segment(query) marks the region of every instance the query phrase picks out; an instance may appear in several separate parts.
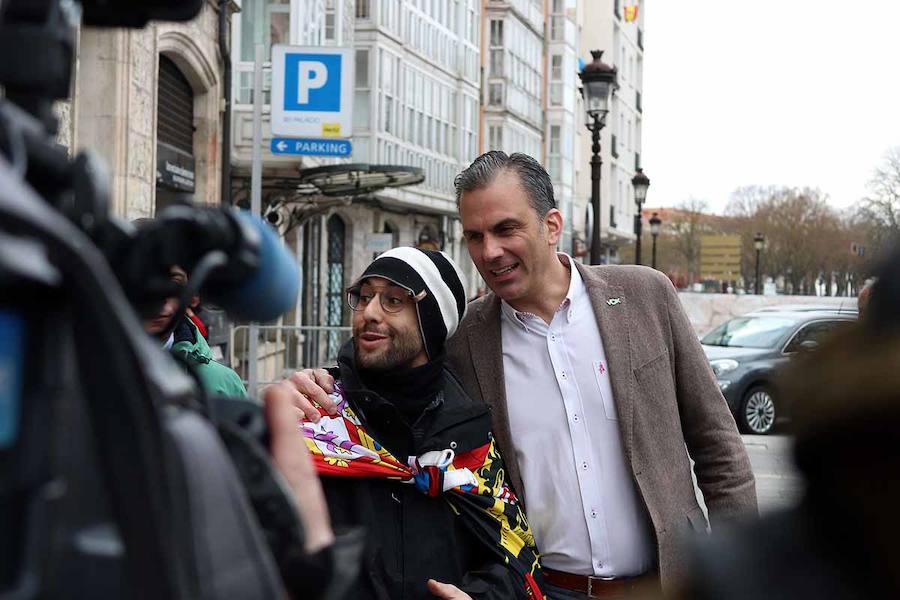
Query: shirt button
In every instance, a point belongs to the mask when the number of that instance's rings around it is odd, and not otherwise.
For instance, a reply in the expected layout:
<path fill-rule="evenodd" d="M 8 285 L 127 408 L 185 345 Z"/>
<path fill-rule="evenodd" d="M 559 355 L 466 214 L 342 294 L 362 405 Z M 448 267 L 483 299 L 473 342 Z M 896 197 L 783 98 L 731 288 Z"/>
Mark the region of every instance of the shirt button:
<path fill-rule="evenodd" d="M 565 371 L 561 371 L 561 378 L 563 379 L 567 379 L 567 375 Z"/>
<path fill-rule="evenodd" d="M 589 469 L 588 468 L 588 464 L 587 462 L 583 462 L 582 464 L 582 468 L 585 470 Z"/>
<path fill-rule="evenodd" d="M 579 417 L 577 414 L 573 416 L 573 421 L 577 422 L 579 421 Z"/>
<path fill-rule="evenodd" d="M 592 518 L 597 518 L 597 514 L 596 511 L 592 510 L 591 513 L 590 512 Z"/>

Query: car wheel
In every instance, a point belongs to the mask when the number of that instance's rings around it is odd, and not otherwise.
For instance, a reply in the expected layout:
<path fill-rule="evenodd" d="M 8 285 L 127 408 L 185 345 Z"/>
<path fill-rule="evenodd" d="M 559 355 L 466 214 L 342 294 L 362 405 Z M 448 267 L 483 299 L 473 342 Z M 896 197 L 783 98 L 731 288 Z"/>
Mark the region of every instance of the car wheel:
<path fill-rule="evenodd" d="M 746 393 L 742 402 L 739 414 L 739 422 L 744 433 L 763 435 L 771 433 L 775 424 L 777 413 L 775 401 L 769 389 L 763 386 L 755 386 Z"/>

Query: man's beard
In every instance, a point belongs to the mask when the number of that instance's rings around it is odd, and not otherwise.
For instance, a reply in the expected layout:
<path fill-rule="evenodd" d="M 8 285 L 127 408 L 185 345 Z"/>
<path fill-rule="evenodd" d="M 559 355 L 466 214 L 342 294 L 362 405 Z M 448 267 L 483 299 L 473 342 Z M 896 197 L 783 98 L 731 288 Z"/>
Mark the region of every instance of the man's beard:
<path fill-rule="evenodd" d="M 354 333 L 353 341 L 355 362 L 357 367 L 363 369 L 381 371 L 408 367 L 420 353 L 422 348 L 419 335 L 415 330 L 400 332 L 392 328 L 388 328 L 386 347 L 379 352 L 364 354 L 360 352 L 356 342 L 358 335 L 367 331 L 365 327 Z M 384 333 L 375 328 L 368 329 L 373 332 Z"/>

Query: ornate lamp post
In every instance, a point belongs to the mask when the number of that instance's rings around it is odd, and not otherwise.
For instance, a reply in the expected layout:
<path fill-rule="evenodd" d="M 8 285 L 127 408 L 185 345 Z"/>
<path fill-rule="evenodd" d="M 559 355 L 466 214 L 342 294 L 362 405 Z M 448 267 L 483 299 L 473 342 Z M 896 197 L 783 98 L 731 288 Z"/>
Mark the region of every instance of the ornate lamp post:
<path fill-rule="evenodd" d="M 755 279 L 755 294 L 759 296 L 761 292 L 760 279 L 760 255 L 765 243 L 764 235 L 760 232 L 757 232 L 754 236 L 754 245 L 756 252 Z"/>
<path fill-rule="evenodd" d="M 617 69 L 602 62 L 602 51 L 594 50 L 590 52 L 594 60 L 585 66 L 579 75 L 583 84 L 582 91 L 585 100 L 587 116 L 586 126 L 592 133 L 591 178 L 592 182 L 591 203 L 593 211 L 590 257 L 590 264 L 600 264 L 602 252 L 601 245 L 601 214 L 600 182 L 602 161 L 600 155 L 600 133 L 605 124 L 605 119 L 609 109 L 609 100 L 612 90 L 616 87 Z"/>
<path fill-rule="evenodd" d="M 657 269 L 657 238 L 660 232 L 662 220 L 659 218 L 658 213 L 654 212 L 649 220 L 650 229 L 652 237 L 652 268 Z"/>
<path fill-rule="evenodd" d="M 635 264 L 639 265 L 642 264 L 641 255 L 642 210 L 642 206 L 645 200 L 650 181 L 648 177 L 644 174 L 642 168 L 638 168 L 635 175 L 632 179 L 632 183 L 634 190 L 634 197 L 637 208 L 634 224 L 634 231 L 636 236 L 635 259 Z"/>

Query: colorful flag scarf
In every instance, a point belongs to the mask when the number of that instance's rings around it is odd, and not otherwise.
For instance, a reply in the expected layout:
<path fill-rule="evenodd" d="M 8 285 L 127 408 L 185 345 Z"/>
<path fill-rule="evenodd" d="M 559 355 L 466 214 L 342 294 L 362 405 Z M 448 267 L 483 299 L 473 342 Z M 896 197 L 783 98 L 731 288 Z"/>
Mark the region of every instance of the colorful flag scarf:
<path fill-rule="evenodd" d="M 493 442 L 457 455 L 452 449 L 429 452 L 402 462 L 368 434 L 346 399 L 338 381 L 331 397 L 338 406 L 338 416 L 332 417 L 319 408 L 322 417 L 318 423 L 303 421 L 301 425 L 318 473 L 323 476 L 394 479 L 399 483 L 411 484 L 429 497 L 443 496 L 457 515 L 463 518 L 475 537 L 489 548 L 520 577 L 523 588 L 530 599 L 540 600 L 544 598 L 538 582 L 542 580 L 534 539 L 517 498 L 504 479 L 504 470 Z"/>

